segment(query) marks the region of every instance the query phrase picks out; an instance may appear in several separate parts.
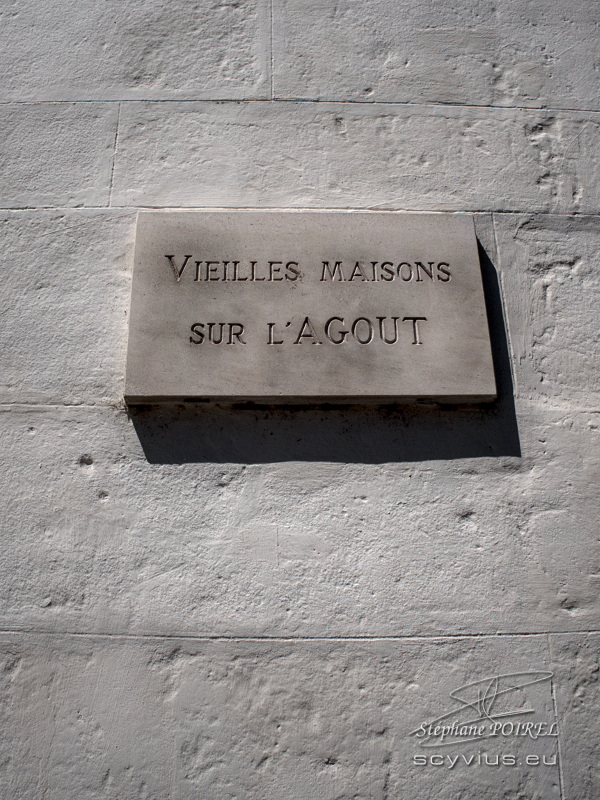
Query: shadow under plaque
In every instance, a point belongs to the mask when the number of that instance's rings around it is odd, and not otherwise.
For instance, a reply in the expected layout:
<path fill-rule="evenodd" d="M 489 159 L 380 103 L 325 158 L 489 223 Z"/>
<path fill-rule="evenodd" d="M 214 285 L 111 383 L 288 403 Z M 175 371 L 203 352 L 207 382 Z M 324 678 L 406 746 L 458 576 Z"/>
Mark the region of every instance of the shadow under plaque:
<path fill-rule="evenodd" d="M 247 403 L 224 405 L 197 403 L 130 407 L 129 413 L 147 460 L 155 464 L 214 463 L 263 463 L 287 461 L 320 461 L 369 464 L 485 457 L 521 457 L 521 450 L 514 404 L 510 360 L 497 273 L 482 246 L 478 244 L 498 395 L 494 402 L 478 405 L 395 404 L 375 405 L 322 404 L 318 405 L 262 405 Z"/>

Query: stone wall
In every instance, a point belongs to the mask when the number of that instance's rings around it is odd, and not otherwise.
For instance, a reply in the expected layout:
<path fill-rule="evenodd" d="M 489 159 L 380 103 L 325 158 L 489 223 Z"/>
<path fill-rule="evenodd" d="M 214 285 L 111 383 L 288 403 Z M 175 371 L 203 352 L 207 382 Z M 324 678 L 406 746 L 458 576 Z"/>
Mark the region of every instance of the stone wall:
<path fill-rule="evenodd" d="M 535 800 L 595 800 L 600 794 L 597 766 L 598 675 L 597 326 L 600 183 L 599 4 L 594 0 L 458 0 L 450 4 L 425 0 L 6 0 L 0 10 L 2 291 L 0 411 L 2 472 L 0 797 L 6 800 Z M 135 221 L 138 208 L 237 207 L 393 209 L 474 213 L 478 232 L 500 397 L 490 408 L 141 409 L 128 413 L 122 401 Z M 553 677 L 515 693 L 514 706 L 558 727 L 558 738 L 510 736 L 427 750 L 412 732 L 453 708 L 450 692 L 475 681 L 532 670 Z M 516 763 L 488 764 L 489 754 L 514 755 Z M 526 763 L 538 752 L 550 763 Z"/>

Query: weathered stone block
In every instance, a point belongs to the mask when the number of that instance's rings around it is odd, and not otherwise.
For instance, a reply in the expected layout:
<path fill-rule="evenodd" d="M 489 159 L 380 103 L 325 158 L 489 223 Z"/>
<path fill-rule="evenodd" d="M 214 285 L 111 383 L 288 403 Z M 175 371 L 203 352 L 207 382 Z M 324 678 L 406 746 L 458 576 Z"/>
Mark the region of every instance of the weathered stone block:
<path fill-rule="evenodd" d="M 1 511 L 5 542 L 0 567 L 1 602 L 4 628 L 62 631 L 202 635 L 366 636 L 588 630 L 598 619 L 598 597 L 592 553 L 596 544 L 598 511 L 595 414 L 523 405 L 518 412 L 524 458 L 498 457 L 493 448 L 495 414 L 419 409 L 394 413 L 360 407 L 325 411 L 242 411 L 203 408 L 200 412 L 144 412 L 130 420 L 124 412 L 108 408 L 5 407 L 0 417 L 6 502 Z"/>
<path fill-rule="evenodd" d="M 3 166 L 0 178 L 0 207 L 69 206 L 103 206 L 109 203 L 110 187 L 118 113 L 117 104 L 80 103 L 41 104 L 0 104 L 0 118 L 3 130 L 0 150 Z"/>
<path fill-rule="evenodd" d="M 1 15 L 3 46 L 0 52 L 0 99 L 7 100 L 167 99 L 238 98 L 267 97 L 270 62 L 270 38 L 269 5 L 265 0 L 247 0 L 239 2 L 201 0 L 193 3 L 183 0 L 116 0 L 98 3 L 93 0 L 57 0 L 12 2 L 8 0 Z"/>
<path fill-rule="evenodd" d="M 561 756 L 564 798 L 592 798 L 600 795 L 600 777 L 596 768 L 597 736 L 597 721 L 600 716 L 599 667 L 600 657 L 600 635 L 596 633 L 554 635 L 550 637 L 551 667 L 553 671 L 557 710 L 561 728 Z"/>
<path fill-rule="evenodd" d="M 596 266 L 600 258 L 600 228 L 597 217 L 536 215 L 496 215 L 494 219 L 498 242 L 498 262 L 507 316 L 517 391 L 520 396 L 545 400 L 554 405 L 598 408 L 597 354 L 599 341 L 597 311 L 600 300 L 600 280 Z"/>
<path fill-rule="evenodd" d="M 507 3 L 484 2 L 424 3 L 413 0 L 372 0 L 368 4 L 344 0 L 274 0 L 274 84 L 276 97 L 333 100 L 450 103 L 484 105 L 600 109 L 598 71 L 593 67 L 600 30 L 598 4 L 592 0 L 575 3 L 564 0 L 541 4 L 533 0 L 518 0 Z"/>
<path fill-rule="evenodd" d="M 113 800 L 145 796 L 184 800 L 236 798 L 253 800 L 363 798 L 409 797 L 415 800 L 494 800 L 500 794 L 551 799 L 560 797 L 556 731 L 563 721 L 553 708 L 546 636 L 370 641 L 209 641 L 169 638 L 57 637 L 2 634 L 0 638 L 2 673 L 0 705 L 11 756 L 1 766 L 5 797 L 91 800 L 100 796 Z M 424 748 L 415 732 L 450 710 L 461 721 L 477 719 L 477 711 L 452 700 L 450 692 L 469 693 L 467 685 L 480 680 L 481 723 L 489 729 L 503 712 L 516 714 L 496 721 L 507 727 L 484 739 L 440 748 Z M 505 673 L 532 673 L 543 680 L 494 697 L 494 678 Z M 544 726 L 538 739 L 514 733 L 516 721 Z M 500 676 L 499 690 L 508 680 Z"/>
<path fill-rule="evenodd" d="M 113 202 L 118 205 L 202 207 L 312 207 L 449 211 L 504 210 L 579 212 L 598 210 L 599 157 L 596 145 L 600 115 L 586 114 L 427 106 L 415 107 L 388 104 L 256 103 L 242 104 L 133 104 L 123 105 L 114 180 Z"/>
<path fill-rule="evenodd" d="M 2 363 L 0 383 L 0 402 L 86 404 L 117 402 L 122 395 L 127 333 L 127 319 L 136 212 L 65 209 L 61 211 L 24 210 L 0 212 L 4 246 L 2 256 L 4 278 L 1 293 L 3 323 L 0 332 Z"/>

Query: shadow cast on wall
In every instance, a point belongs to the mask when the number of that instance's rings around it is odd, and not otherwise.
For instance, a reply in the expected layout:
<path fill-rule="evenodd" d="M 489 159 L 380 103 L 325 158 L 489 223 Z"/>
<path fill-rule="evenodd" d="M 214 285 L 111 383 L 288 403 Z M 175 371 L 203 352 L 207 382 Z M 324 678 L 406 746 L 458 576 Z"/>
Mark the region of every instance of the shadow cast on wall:
<path fill-rule="evenodd" d="M 497 273 L 485 251 L 479 244 L 480 258 L 499 399 L 492 403 L 478 406 L 392 405 L 309 405 L 260 406 L 247 403 L 227 406 L 205 405 L 140 406 L 130 408 L 130 416 L 146 457 L 150 463 L 261 463 L 287 461 L 319 461 L 353 463 L 376 463 L 507 456 L 520 457 L 521 452 L 514 403 L 510 361 Z"/>

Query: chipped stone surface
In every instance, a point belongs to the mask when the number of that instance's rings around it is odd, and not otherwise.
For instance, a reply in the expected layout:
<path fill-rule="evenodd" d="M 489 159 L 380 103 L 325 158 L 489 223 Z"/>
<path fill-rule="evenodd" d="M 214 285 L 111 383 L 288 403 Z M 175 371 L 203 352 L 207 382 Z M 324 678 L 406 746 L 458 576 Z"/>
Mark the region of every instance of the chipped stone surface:
<path fill-rule="evenodd" d="M 99 3 L 94 0 L 45 0 L 44 4 L 32 0 L 6 0 L 0 13 L 3 41 L 0 57 L 0 100 L 45 100 L 215 98 L 267 97 L 267 73 L 270 57 L 269 5 L 267 0 L 200 0 L 192 3 L 187 0 L 115 0 Z"/>
<path fill-rule="evenodd" d="M 594 377 L 599 338 L 596 316 L 600 295 L 600 279 L 596 265 L 600 256 L 600 228 L 597 217 L 533 215 L 496 215 L 494 221 L 498 239 L 499 266 L 504 292 L 519 395 L 553 403 L 562 402 L 590 408 L 598 408 L 598 382 Z"/>
<path fill-rule="evenodd" d="M 215 104 L 201 103 L 142 103 L 123 106 L 115 167 L 113 201 L 115 205 L 170 206 L 217 206 L 344 207 L 419 210 L 516 210 L 570 212 L 598 211 L 598 138 L 600 115 L 490 109 L 388 105 L 275 103 Z"/>
<path fill-rule="evenodd" d="M 119 401 L 121 397 L 127 334 L 127 324 L 135 219 L 135 212 L 124 211 L 70 210 L 23 211 L 0 211 L 0 224 L 4 245 L 1 256 L 4 279 L 1 303 L 3 324 L 0 330 L 0 346 L 4 354 L 0 382 L 0 402 L 92 404 Z"/>
<path fill-rule="evenodd" d="M 0 176 L 0 208 L 47 206 L 108 206 L 118 114 L 118 106 L 111 104 L 77 103 L 31 105 L 23 104 L 0 104 L 0 117 L 3 133 L 0 143 L 0 157 L 2 165 Z"/>
<path fill-rule="evenodd" d="M 600 712 L 599 678 L 600 674 L 600 637 L 597 633 L 585 634 L 563 634 L 550 637 L 551 665 L 554 675 L 557 711 L 562 728 L 561 745 L 561 758 L 564 786 L 564 797 L 569 798 L 592 798 L 600 796 L 600 777 L 597 767 L 597 748 L 596 727 Z"/>
<path fill-rule="evenodd" d="M 2 663 L 2 709 L 13 756 L 3 770 L 6 789 L 18 798 L 85 798 L 171 797 L 183 800 L 257 797 L 266 800 L 281 798 L 373 798 L 408 797 L 429 800 L 442 796 L 489 800 L 499 796 L 550 799 L 560 797 L 556 740 L 497 735 L 494 739 L 442 749 L 444 764 L 435 766 L 440 751 L 423 749 L 412 732 L 454 706 L 449 693 L 474 680 L 500 673 L 549 669 L 546 637 L 511 637 L 486 640 L 458 639 L 453 641 L 377 640 L 366 642 L 314 641 L 202 641 L 196 640 L 26 636 L 2 635 L 0 641 Z M 556 723 L 549 680 L 513 694 L 511 709 L 533 708 L 535 721 Z M 24 702 L 41 722 L 32 736 L 28 719 L 18 713 Z M 432 765 L 416 766 L 414 756 L 437 757 Z M 515 765 L 494 764 L 512 754 Z M 547 764 L 526 765 L 531 754 Z M 43 764 L 42 775 L 30 765 Z"/>
<path fill-rule="evenodd" d="M 498 423 L 492 412 L 386 412 L 354 410 L 288 412 L 204 409 L 200 420 L 193 412 L 145 412 L 129 420 L 123 411 L 88 407 L 65 409 L 14 408 L 0 415 L 3 445 L 2 459 L 11 501 L 3 510 L 2 528 L 11 532 L 3 551 L 1 585 L 5 624 L 33 629 L 153 634 L 374 636 L 579 630 L 592 628 L 599 612 L 595 568 L 590 556 L 596 546 L 597 466 L 585 453 L 597 437 L 593 413 L 542 410 L 522 403 L 519 412 L 523 457 L 496 455 L 491 448 Z M 28 553 L 26 576 L 20 567 L 23 551 Z"/>
<path fill-rule="evenodd" d="M 372 0 L 367 4 L 346 0 L 274 0 L 274 84 L 276 97 L 330 100 L 455 103 L 481 105 L 599 109 L 600 85 L 596 61 L 600 22 L 599 5 L 592 0 L 574 3 L 564 0 L 541 4 L 532 0 L 513 0 L 509 3 L 497 3 L 490 0 L 463 0 L 451 3 L 423 3 L 418 0 Z"/>

